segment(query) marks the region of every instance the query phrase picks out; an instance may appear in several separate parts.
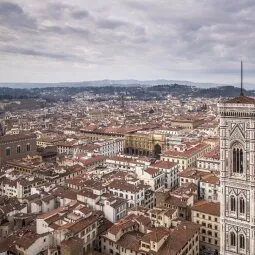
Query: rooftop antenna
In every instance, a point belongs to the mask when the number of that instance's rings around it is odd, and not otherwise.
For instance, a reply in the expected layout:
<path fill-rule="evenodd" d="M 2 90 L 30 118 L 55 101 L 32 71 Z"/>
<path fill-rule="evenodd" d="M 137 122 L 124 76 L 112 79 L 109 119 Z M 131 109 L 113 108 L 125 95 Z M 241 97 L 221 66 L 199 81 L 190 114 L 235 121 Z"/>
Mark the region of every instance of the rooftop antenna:
<path fill-rule="evenodd" d="M 241 87 L 240 96 L 244 96 L 243 89 L 243 63 L 241 60 Z"/>

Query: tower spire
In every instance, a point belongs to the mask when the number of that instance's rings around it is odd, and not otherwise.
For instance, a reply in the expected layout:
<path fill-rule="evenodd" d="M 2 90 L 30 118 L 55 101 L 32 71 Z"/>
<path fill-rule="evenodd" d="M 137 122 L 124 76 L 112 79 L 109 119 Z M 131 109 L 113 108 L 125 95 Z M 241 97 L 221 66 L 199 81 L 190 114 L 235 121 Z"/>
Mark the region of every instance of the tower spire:
<path fill-rule="evenodd" d="M 243 89 L 243 63 L 241 59 L 241 85 L 240 96 L 244 96 Z"/>

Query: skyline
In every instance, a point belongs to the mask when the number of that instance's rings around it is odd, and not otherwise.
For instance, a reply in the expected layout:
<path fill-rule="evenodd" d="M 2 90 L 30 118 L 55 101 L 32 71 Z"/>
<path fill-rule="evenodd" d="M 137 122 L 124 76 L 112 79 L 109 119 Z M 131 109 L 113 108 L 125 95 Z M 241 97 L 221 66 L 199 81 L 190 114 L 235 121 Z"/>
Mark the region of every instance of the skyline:
<path fill-rule="evenodd" d="M 19 82 L 44 83 L 73 82 L 110 79 L 114 80 L 125 79 L 150 80 L 163 79 L 222 84 L 239 84 L 240 60 L 244 60 L 244 85 L 253 82 L 255 78 L 253 72 L 255 66 L 253 52 L 255 33 L 253 32 L 254 18 L 252 14 L 255 8 L 255 3 L 251 1 L 236 1 L 234 7 L 227 1 L 198 1 L 187 0 L 184 4 L 177 1 L 171 2 L 160 0 L 156 3 L 152 0 L 136 2 L 132 0 L 124 0 L 120 2 L 112 0 L 95 2 L 76 0 L 69 4 L 67 0 L 57 1 L 50 0 L 37 2 L 26 0 L 21 3 L 17 0 L 0 2 L 0 51 L 2 57 L 0 61 L 0 82 Z"/>

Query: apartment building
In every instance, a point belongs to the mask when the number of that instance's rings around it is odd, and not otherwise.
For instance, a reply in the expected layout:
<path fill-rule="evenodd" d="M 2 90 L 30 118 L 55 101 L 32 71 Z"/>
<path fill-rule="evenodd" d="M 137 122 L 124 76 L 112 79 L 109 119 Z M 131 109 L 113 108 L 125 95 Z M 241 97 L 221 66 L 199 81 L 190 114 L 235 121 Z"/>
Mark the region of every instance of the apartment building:
<path fill-rule="evenodd" d="M 197 159 L 197 167 L 203 169 L 205 169 L 219 173 L 220 167 L 220 152 L 219 147 L 216 147 L 215 149 L 206 153 L 201 157 Z"/>
<path fill-rule="evenodd" d="M 196 166 L 196 162 L 197 158 L 202 156 L 202 155 L 210 150 L 210 145 L 204 143 L 198 142 L 186 142 L 181 145 L 177 146 L 176 145 L 173 149 L 163 152 L 161 156 L 161 160 L 166 161 L 174 162 L 178 164 L 179 164 L 180 168 L 179 167 L 180 171 L 181 171 L 189 167 Z"/>
<path fill-rule="evenodd" d="M 91 188 L 93 189 L 84 189 L 78 192 L 77 195 L 77 200 L 86 204 L 95 210 L 99 210 L 103 212 L 105 216 L 106 219 L 113 223 L 121 219 L 127 215 L 127 209 L 128 205 L 127 200 L 119 197 L 117 197 L 107 193 L 106 192 L 105 190 L 95 189 Z"/>
<path fill-rule="evenodd" d="M 190 220 L 191 213 L 190 209 L 195 203 L 198 199 L 198 188 L 196 184 L 192 183 L 185 183 L 185 184 L 178 188 L 173 191 L 171 191 L 168 189 L 162 189 L 158 191 L 155 193 L 156 199 L 156 207 L 173 209 L 178 211 L 177 212 L 178 218 L 185 220 Z"/>
<path fill-rule="evenodd" d="M 114 180 L 107 185 L 107 187 L 110 193 L 115 196 L 126 199 L 128 203 L 128 207 L 140 206 L 144 206 L 150 208 L 154 207 L 154 194 L 150 186 L 148 185 L 143 184 L 142 182 L 137 179 L 131 179 L 129 180 Z"/>
<path fill-rule="evenodd" d="M 47 213 L 39 215 L 36 221 L 36 230 L 38 234 L 52 233 L 54 242 L 54 244 L 60 245 L 62 241 L 66 240 L 72 237 L 77 237 L 83 240 L 83 254 L 93 249 L 96 244 L 96 240 L 98 233 L 98 228 L 102 225 L 103 221 L 103 214 L 100 212 L 96 212 L 80 203 L 76 201 L 69 204 L 60 207 Z"/>
<path fill-rule="evenodd" d="M 180 186 L 181 186 L 186 183 L 193 183 L 197 185 L 199 188 L 201 179 L 205 176 L 211 175 L 212 174 L 208 171 L 205 171 L 201 169 L 192 168 L 188 168 L 179 173 L 180 182 Z"/>
<path fill-rule="evenodd" d="M 116 138 L 112 139 L 101 139 L 97 141 L 93 142 L 82 142 L 75 140 L 67 141 L 63 141 L 57 144 L 57 150 L 59 154 L 63 154 L 64 153 L 74 155 L 74 154 L 85 153 L 91 153 L 95 155 L 112 156 L 123 152 L 124 146 L 124 138 Z"/>
<path fill-rule="evenodd" d="M 163 208 L 159 208 L 155 207 L 152 209 L 148 211 L 151 222 L 151 225 L 155 227 L 159 227 L 160 226 L 164 227 L 169 228 L 173 227 L 174 224 L 173 223 L 178 217 L 178 213 L 177 209 Z"/>
<path fill-rule="evenodd" d="M 137 166 L 143 166 L 148 165 L 151 163 L 149 162 L 145 162 L 140 160 L 136 157 L 120 155 L 115 155 L 117 156 L 112 156 L 106 159 L 106 165 L 113 168 L 117 168 L 121 170 L 135 170 Z"/>
<path fill-rule="evenodd" d="M 144 182 L 144 184 L 145 184 L 149 185 L 152 189 L 154 191 L 165 187 L 165 173 L 161 170 L 157 168 L 147 167 L 149 168 L 140 167 L 136 167 L 135 172 L 137 176 L 138 179 Z"/>
<path fill-rule="evenodd" d="M 198 187 L 199 198 L 202 199 L 215 202 L 220 201 L 220 183 L 219 178 L 216 174 L 211 172 L 212 171 L 202 169 L 194 168 L 189 168 L 179 173 L 180 181 L 180 186 L 181 186 L 186 183 L 193 183 L 197 185 Z"/>
<path fill-rule="evenodd" d="M 36 187 L 37 187 L 45 182 L 42 179 L 34 177 L 25 178 L 20 176 L 7 174 L 6 175 L 0 178 L 0 195 L 10 197 L 16 197 L 21 200 L 22 200 L 31 195 L 31 188 Z"/>
<path fill-rule="evenodd" d="M 219 252 L 220 246 L 220 233 L 221 229 L 220 218 L 220 203 L 218 202 L 216 203 L 208 201 L 202 200 L 194 204 L 191 209 L 192 213 L 192 218 L 191 216 L 192 222 L 193 222 L 201 225 L 200 234 L 200 246 L 203 251 L 207 248 L 211 250 Z"/>
<path fill-rule="evenodd" d="M 221 199 L 220 181 L 219 176 L 218 176 L 213 173 L 209 174 L 211 175 L 204 176 L 200 182 L 200 198 L 209 201 L 220 202 L 221 200 Z"/>
<path fill-rule="evenodd" d="M 158 161 L 151 165 L 151 167 L 161 170 L 165 173 L 165 188 L 172 190 L 178 187 L 179 183 L 179 175 L 178 177 L 179 169 L 179 164 L 173 162 L 165 161 Z"/>
<path fill-rule="evenodd" d="M 180 222 L 174 229 L 170 230 L 169 228 L 159 227 L 149 228 L 150 220 L 147 216 L 131 214 L 124 219 L 116 223 L 104 234 L 100 236 L 101 245 L 100 250 L 101 254 L 108 255 L 129 255 L 133 254 L 137 255 L 154 254 L 163 255 L 167 254 L 178 255 L 199 255 L 199 225 L 191 222 Z"/>

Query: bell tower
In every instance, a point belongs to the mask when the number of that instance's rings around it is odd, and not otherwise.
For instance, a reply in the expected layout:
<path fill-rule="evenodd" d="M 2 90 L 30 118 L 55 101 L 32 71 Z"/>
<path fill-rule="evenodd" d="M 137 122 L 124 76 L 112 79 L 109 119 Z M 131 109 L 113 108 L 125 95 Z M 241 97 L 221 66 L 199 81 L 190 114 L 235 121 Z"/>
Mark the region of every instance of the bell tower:
<path fill-rule="evenodd" d="M 255 254 L 255 99 L 245 96 L 243 90 L 243 65 L 241 61 L 241 87 L 240 96 L 218 104 L 218 110 L 220 117 L 220 170 L 221 194 L 222 198 L 221 207 L 221 246 L 220 244 L 221 255 L 233 255 L 242 254 L 251 255 Z"/>

